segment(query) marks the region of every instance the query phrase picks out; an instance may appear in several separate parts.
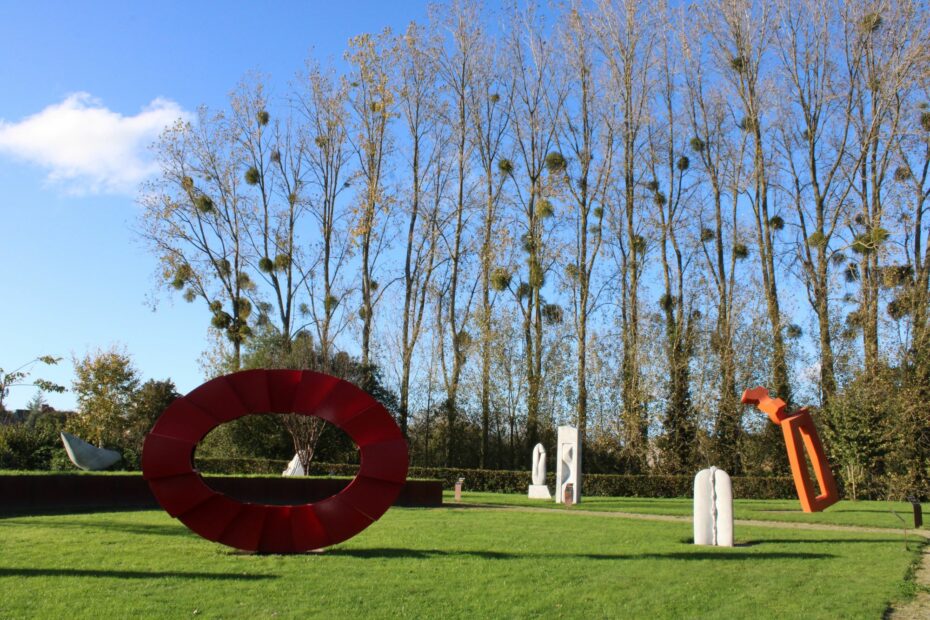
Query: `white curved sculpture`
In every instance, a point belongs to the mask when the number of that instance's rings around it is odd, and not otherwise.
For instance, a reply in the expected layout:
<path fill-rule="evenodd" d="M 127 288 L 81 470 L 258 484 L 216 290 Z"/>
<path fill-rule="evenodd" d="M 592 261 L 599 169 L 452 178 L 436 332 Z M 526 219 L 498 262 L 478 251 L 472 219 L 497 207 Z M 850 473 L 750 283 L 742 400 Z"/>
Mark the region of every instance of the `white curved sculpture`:
<path fill-rule="evenodd" d="M 552 499 L 546 484 L 546 453 L 542 444 L 538 443 L 534 448 L 533 452 L 532 477 L 532 483 L 529 487 L 528 496 L 531 499 Z"/>
<path fill-rule="evenodd" d="M 566 487 L 571 483 L 572 487 L 571 499 L 573 504 L 579 502 L 581 497 L 581 456 L 578 430 L 570 426 L 558 426 L 558 432 L 557 487 L 555 501 L 563 504 Z"/>
<path fill-rule="evenodd" d="M 534 447 L 533 456 L 532 480 L 534 485 L 540 485 L 545 484 L 545 475 L 546 465 L 545 461 L 546 453 L 543 444 L 539 443 Z"/>
<path fill-rule="evenodd" d="M 734 526 L 733 519 L 733 504 L 732 485 L 730 477 L 726 472 L 714 466 L 700 471 L 696 476 L 694 483 L 694 516 L 693 520 L 694 536 L 694 544 L 732 547 Z"/>
<path fill-rule="evenodd" d="M 61 432 L 60 435 L 67 454 L 72 463 L 80 469 L 91 471 L 103 470 L 113 465 L 121 459 L 120 453 L 115 451 L 96 447 L 66 432 Z"/>

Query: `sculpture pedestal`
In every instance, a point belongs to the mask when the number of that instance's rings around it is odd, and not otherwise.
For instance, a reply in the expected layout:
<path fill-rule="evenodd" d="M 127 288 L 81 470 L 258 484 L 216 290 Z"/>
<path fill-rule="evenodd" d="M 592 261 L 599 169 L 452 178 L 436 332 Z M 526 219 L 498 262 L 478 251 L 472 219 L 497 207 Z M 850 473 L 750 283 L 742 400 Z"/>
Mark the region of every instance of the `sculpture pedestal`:
<path fill-rule="evenodd" d="M 552 499 L 547 485 L 534 485 L 529 485 L 528 496 L 529 499 L 537 499 L 550 500 Z"/>

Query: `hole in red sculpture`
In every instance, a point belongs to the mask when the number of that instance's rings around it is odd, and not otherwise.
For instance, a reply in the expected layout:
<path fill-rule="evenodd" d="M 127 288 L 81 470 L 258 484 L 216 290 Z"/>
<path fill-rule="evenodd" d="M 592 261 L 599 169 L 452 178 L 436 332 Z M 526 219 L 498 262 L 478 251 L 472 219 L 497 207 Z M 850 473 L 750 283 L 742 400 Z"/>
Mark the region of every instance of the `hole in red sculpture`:
<path fill-rule="evenodd" d="M 217 426 L 198 444 L 194 456 L 194 468 L 203 475 L 209 487 L 241 502 L 289 505 L 320 501 L 342 491 L 360 471 L 358 447 L 342 429 L 319 418 L 294 414 L 252 414 Z M 304 445 L 310 445 L 314 436 L 318 437 L 313 449 L 309 476 L 284 477 L 283 473 L 296 453 L 291 431 L 298 433 Z M 239 446 L 253 446 L 251 454 Z"/>

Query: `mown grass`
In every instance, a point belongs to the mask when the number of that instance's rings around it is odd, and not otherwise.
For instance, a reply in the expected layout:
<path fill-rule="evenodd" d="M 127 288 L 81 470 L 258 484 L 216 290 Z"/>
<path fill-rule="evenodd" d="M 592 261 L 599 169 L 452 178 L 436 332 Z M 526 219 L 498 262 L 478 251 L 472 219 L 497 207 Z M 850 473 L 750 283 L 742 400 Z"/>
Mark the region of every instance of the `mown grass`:
<path fill-rule="evenodd" d="M 913 525 L 913 510 L 911 504 L 904 502 L 870 501 L 853 501 L 843 500 L 819 513 L 803 513 L 797 500 L 745 500 L 735 499 L 734 504 L 735 519 L 780 521 L 897 529 L 901 530 L 905 525 L 910 529 Z M 689 516 L 693 515 L 693 503 L 691 498 L 658 499 L 652 498 L 584 497 L 581 503 L 567 510 L 608 511 L 647 514 Z M 461 503 L 470 504 L 488 504 L 514 506 L 528 506 L 559 509 L 567 509 L 564 505 L 552 501 L 530 500 L 524 495 L 492 493 L 465 492 Z M 444 492 L 444 502 L 454 502 L 454 493 Z M 924 511 L 930 511 L 930 504 L 924 504 Z"/>
<path fill-rule="evenodd" d="M 445 618 L 520 617 L 753 618 L 757 617 L 880 618 L 890 601 L 907 596 L 909 587 L 905 580 L 917 546 L 905 550 L 900 535 L 790 530 L 744 526 L 737 530 L 738 546 L 729 550 L 690 545 L 691 527 L 688 523 L 648 522 L 585 514 L 505 512 L 464 506 L 437 509 L 391 509 L 381 520 L 354 538 L 323 553 L 293 556 L 245 555 L 199 538 L 161 511 L 0 518 L 0 617 L 197 617 L 222 618 L 322 617 L 331 618 L 441 617 Z"/>

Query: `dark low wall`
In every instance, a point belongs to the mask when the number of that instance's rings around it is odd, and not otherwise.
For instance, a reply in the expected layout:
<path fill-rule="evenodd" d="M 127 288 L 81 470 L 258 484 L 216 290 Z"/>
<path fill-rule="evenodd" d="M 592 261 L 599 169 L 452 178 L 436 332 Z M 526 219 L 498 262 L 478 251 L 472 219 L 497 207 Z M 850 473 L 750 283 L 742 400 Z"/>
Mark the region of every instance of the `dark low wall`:
<path fill-rule="evenodd" d="M 0 475 L 0 514 L 20 514 L 34 512 L 62 512 L 93 509 L 155 509 L 159 507 L 142 475 L 49 474 L 45 475 Z M 208 477 L 204 480 L 213 489 L 241 501 L 283 505 L 316 502 L 337 493 L 350 483 L 351 479 L 294 478 L 275 477 Z M 442 482 L 437 480 L 408 480 L 394 505 L 409 507 L 435 507 L 442 505 Z"/>

